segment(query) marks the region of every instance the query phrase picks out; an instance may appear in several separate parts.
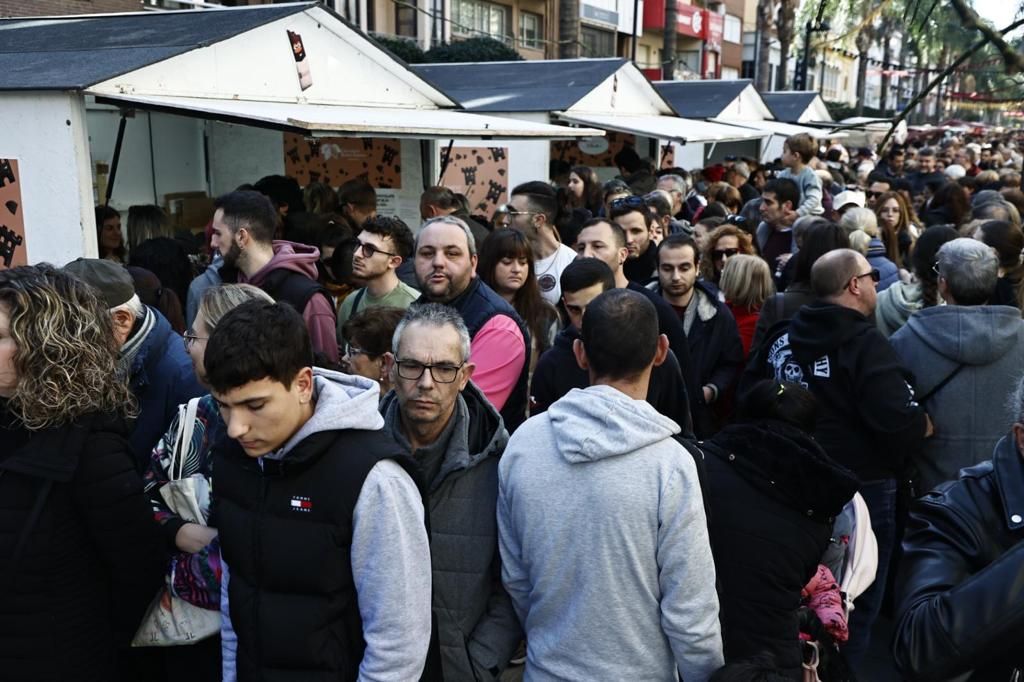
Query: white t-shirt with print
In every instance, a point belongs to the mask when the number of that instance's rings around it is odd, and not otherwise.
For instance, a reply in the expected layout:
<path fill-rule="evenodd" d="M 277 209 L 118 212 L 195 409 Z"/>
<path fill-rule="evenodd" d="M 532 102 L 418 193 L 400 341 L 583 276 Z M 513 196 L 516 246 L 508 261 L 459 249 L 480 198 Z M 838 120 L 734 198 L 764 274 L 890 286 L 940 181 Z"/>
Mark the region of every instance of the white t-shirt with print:
<path fill-rule="evenodd" d="M 556 306 L 560 298 L 560 276 L 562 272 L 577 256 L 576 252 L 562 243 L 557 250 L 550 256 L 544 259 L 535 261 L 534 268 L 541 294 L 544 300 Z"/>

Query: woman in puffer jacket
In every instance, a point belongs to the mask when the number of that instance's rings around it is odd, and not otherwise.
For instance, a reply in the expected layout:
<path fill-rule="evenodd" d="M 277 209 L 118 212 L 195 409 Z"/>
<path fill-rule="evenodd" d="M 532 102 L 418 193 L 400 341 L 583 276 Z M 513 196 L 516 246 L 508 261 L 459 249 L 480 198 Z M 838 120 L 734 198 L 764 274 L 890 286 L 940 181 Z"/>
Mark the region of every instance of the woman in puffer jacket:
<path fill-rule="evenodd" d="M 0 270 L 0 678 L 6 682 L 74 680 L 82 682 L 118 680 L 118 648 L 126 648 L 161 583 L 164 560 L 159 533 L 134 464 L 124 418 L 133 403 L 124 375 L 118 371 L 118 351 L 110 314 L 87 285 L 48 265 Z"/>
<path fill-rule="evenodd" d="M 814 574 L 830 540 L 833 521 L 860 484 L 852 473 L 831 460 L 811 436 L 816 420 L 816 406 L 813 394 L 796 384 L 761 381 L 740 398 L 736 421 L 702 444 L 706 455 L 710 537 L 718 576 L 723 640 L 727 664 L 767 656 L 792 680 L 801 680 L 801 654 L 798 617 L 802 590 Z"/>

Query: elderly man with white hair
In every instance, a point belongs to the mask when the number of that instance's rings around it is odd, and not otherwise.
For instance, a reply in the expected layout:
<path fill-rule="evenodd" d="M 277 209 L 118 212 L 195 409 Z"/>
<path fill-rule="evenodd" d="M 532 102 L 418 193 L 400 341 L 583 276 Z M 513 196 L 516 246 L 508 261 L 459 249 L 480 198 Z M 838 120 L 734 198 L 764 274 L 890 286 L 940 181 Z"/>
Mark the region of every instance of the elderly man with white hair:
<path fill-rule="evenodd" d="M 999 409 L 993 409 L 992 397 L 1009 395 L 1024 366 L 1024 325 L 1019 308 L 989 304 L 998 276 L 998 260 L 992 248 L 976 240 L 961 238 L 943 244 L 937 255 L 938 290 L 946 305 L 918 310 L 889 340 L 904 364 L 917 377 L 918 401 L 925 406 L 937 425 L 935 436 L 923 445 L 918 462 L 920 493 L 955 478 L 958 471 L 987 459 L 1006 426 Z"/>
<path fill-rule="evenodd" d="M 174 332 L 166 318 L 158 311 L 143 304 L 135 292 L 132 277 L 123 266 L 111 260 L 80 258 L 65 266 L 64 270 L 91 286 L 110 312 L 114 339 L 120 350 L 121 369 L 128 378 L 131 390 L 138 404 L 138 416 L 134 423 L 129 441 L 140 473 L 148 467 L 152 450 L 178 412 L 178 406 L 208 392 L 198 382 L 181 336 Z M 189 331 L 184 338 L 189 343 L 196 337 Z"/>

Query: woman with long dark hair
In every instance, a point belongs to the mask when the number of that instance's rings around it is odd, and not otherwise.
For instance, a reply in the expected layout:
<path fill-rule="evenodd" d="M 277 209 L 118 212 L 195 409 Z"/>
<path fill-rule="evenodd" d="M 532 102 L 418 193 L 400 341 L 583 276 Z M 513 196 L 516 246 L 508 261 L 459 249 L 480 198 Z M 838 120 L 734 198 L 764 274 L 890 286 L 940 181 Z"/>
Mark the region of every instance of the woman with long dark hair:
<path fill-rule="evenodd" d="M 121 213 L 109 206 L 96 206 L 95 211 L 95 218 L 97 230 L 98 257 L 122 263 L 126 262 L 126 251 L 121 223 Z"/>
<path fill-rule="evenodd" d="M 996 252 L 999 260 L 999 268 L 996 289 L 990 303 L 994 305 L 1010 305 L 1022 308 L 1021 296 L 1024 292 L 1024 231 L 1018 226 L 1006 221 L 988 221 L 979 226 L 974 233 L 974 238 L 993 248 Z"/>
<path fill-rule="evenodd" d="M 538 357 L 550 346 L 559 326 L 559 315 L 555 308 L 542 299 L 534 270 L 532 250 L 523 233 L 513 229 L 501 229 L 490 234 L 479 247 L 477 272 L 481 279 L 512 305 L 527 324 L 531 334 L 533 346 L 531 358 L 531 367 Z"/>
<path fill-rule="evenodd" d="M 583 208 L 589 211 L 592 216 L 597 216 L 602 207 L 603 191 L 601 183 L 596 174 L 590 167 L 580 165 L 572 167 L 567 185 L 570 208 Z"/>
<path fill-rule="evenodd" d="M 89 285 L 46 264 L 0 271 L 0 501 L 0 633 L 0 677 L 8 681 L 47 680 L 106 681 L 118 679 L 118 649 L 127 647 L 161 584 L 165 554 L 129 445 L 126 419 L 135 409 L 125 376 L 119 369 L 119 352 L 109 312 Z"/>

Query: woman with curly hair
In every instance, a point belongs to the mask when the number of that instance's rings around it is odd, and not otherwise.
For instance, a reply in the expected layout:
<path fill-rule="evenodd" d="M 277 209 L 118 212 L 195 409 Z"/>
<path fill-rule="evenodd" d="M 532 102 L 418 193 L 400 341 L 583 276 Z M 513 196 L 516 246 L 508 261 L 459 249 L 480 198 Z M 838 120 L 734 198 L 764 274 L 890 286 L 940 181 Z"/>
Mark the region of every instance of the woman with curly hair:
<path fill-rule="evenodd" d="M 718 284 L 725 266 L 729 258 L 738 255 L 755 255 L 753 241 L 751 235 L 733 224 L 726 223 L 714 228 L 707 237 L 706 246 L 699 265 L 700 276 L 706 281 Z"/>
<path fill-rule="evenodd" d="M 481 279 L 512 305 L 527 324 L 532 339 L 531 370 L 537 359 L 551 344 L 559 326 L 559 315 L 555 308 L 542 299 L 534 268 L 533 253 L 523 233 L 513 229 L 502 229 L 491 233 L 480 246 L 477 272 Z"/>
<path fill-rule="evenodd" d="M 0 676 L 5 680 L 52 680 L 101 681 L 118 680 L 118 648 L 127 646 L 161 584 L 164 562 L 162 543 L 129 447 L 125 420 L 133 410 L 133 400 L 119 363 L 111 316 L 88 285 L 46 264 L 0 271 L 0 501 L 0 651 Z"/>
<path fill-rule="evenodd" d="M 910 206 L 899 192 L 890 191 L 881 194 L 876 200 L 875 209 L 882 240 L 886 250 L 886 257 L 902 270 L 909 262 L 909 256 L 914 242 L 921 232 L 917 218 Z"/>

